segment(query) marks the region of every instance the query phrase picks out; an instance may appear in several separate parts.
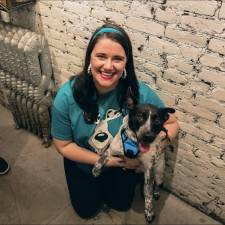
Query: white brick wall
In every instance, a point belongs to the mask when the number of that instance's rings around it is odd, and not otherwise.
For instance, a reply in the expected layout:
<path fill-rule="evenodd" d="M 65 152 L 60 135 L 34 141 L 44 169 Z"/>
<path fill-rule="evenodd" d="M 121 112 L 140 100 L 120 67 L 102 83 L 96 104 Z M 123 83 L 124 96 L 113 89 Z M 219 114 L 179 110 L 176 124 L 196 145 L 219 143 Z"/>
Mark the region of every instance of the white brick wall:
<path fill-rule="evenodd" d="M 55 0 L 49 1 L 41 0 L 33 7 L 29 6 L 23 10 L 14 11 L 12 16 L 14 24 L 20 25 L 45 35 L 48 41 L 52 59 L 54 74 L 59 85 L 65 82 L 70 76 L 79 72 L 83 64 L 85 49 L 92 32 L 106 20 L 110 20 L 116 22 L 125 28 L 132 40 L 136 67 L 138 77 L 152 86 L 167 104 L 177 109 L 177 116 L 180 122 L 181 130 L 177 144 L 173 152 L 168 150 L 167 154 L 166 187 L 186 201 L 197 207 L 206 213 L 216 217 L 225 223 L 225 143 L 224 139 L 225 129 L 225 35 L 225 2 L 213 0 L 165 0 L 143 1 L 119 0 L 83 1 Z"/>

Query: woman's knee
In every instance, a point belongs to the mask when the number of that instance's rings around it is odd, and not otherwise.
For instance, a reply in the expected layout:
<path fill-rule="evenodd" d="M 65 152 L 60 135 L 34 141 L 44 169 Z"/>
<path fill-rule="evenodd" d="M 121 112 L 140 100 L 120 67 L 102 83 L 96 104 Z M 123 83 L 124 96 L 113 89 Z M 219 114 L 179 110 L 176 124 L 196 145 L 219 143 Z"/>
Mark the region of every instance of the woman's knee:
<path fill-rule="evenodd" d="M 78 205 L 71 201 L 71 203 L 75 212 L 77 213 L 77 215 L 83 219 L 90 219 L 94 217 L 101 211 L 101 207 L 100 205 L 98 206 L 99 205 L 94 206 L 88 205 Z"/>

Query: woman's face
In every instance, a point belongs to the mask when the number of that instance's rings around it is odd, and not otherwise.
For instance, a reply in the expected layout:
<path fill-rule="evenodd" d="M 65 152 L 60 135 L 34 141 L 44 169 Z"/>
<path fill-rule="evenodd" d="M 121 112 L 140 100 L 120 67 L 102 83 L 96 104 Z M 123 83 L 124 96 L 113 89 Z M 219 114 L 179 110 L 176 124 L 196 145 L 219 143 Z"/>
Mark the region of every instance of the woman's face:
<path fill-rule="evenodd" d="M 117 85 L 123 73 L 127 60 L 127 58 L 125 52 L 123 48 L 119 43 L 112 40 L 106 37 L 103 37 L 98 40 L 91 54 L 91 61 L 90 59 L 91 66 L 91 70 L 93 78 L 94 83 L 99 93 L 102 94 L 106 93 L 114 89 Z"/>

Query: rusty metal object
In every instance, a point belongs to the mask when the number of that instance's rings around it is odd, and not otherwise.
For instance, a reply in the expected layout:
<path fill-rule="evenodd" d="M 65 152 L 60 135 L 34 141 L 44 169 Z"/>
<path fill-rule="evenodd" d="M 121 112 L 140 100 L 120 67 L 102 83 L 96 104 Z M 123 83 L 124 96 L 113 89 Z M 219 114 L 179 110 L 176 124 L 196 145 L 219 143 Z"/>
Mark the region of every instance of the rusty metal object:
<path fill-rule="evenodd" d="M 0 22 L 0 84 L 6 94 L 9 103 L 9 107 L 12 113 L 16 127 L 25 129 L 37 135 L 42 138 L 44 147 L 48 147 L 51 143 L 50 130 L 50 107 L 52 103 L 52 100 L 55 94 L 55 88 L 50 57 L 46 40 L 43 36 L 26 29 L 6 24 Z"/>

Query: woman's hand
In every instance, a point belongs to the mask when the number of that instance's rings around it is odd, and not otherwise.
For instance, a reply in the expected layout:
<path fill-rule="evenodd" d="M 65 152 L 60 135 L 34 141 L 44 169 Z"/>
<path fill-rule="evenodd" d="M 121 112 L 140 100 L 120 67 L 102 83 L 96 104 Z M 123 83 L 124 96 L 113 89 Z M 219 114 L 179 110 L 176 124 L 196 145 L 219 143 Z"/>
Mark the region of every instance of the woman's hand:
<path fill-rule="evenodd" d="M 124 156 L 120 157 L 110 157 L 109 161 L 107 162 L 106 166 L 111 167 L 123 167 L 125 169 L 137 169 L 140 165 L 141 164 L 140 160 L 136 159 L 131 159 Z"/>
<path fill-rule="evenodd" d="M 137 169 L 139 166 L 140 168 L 141 162 L 139 159 L 136 158 L 134 159 L 129 158 L 124 156 L 123 158 L 124 160 L 123 167 L 126 169 Z"/>
<path fill-rule="evenodd" d="M 106 166 L 109 167 L 124 167 L 124 162 L 125 162 L 123 157 L 110 157 L 109 161 L 106 163 Z"/>

